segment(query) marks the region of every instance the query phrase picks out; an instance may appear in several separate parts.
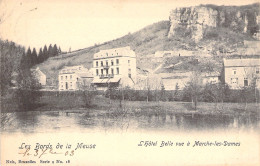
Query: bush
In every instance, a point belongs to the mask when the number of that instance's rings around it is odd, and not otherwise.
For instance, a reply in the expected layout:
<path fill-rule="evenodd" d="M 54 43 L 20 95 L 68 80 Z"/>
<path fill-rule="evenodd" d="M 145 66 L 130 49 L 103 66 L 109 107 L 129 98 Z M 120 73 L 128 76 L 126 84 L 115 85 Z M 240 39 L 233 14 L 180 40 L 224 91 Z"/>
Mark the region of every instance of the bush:
<path fill-rule="evenodd" d="M 88 90 L 84 90 L 82 93 L 82 99 L 85 105 L 85 107 L 89 108 L 90 107 L 92 106 L 92 103 L 95 98 L 95 97 L 97 94 L 97 92 L 95 91 Z"/>

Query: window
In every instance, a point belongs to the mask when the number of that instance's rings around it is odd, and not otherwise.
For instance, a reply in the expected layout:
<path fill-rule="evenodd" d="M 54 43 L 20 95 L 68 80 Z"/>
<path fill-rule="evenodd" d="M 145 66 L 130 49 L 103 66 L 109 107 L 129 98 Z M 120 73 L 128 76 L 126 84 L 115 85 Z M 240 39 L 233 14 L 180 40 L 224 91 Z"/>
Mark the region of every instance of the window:
<path fill-rule="evenodd" d="M 70 79 L 72 79 L 72 75 L 70 75 Z"/>
<path fill-rule="evenodd" d="M 65 77 L 66 79 L 67 81 L 67 76 Z"/>
<path fill-rule="evenodd" d="M 119 64 L 119 59 L 116 59 L 116 64 Z"/>
<path fill-rule="evenodd" d="M 98 61 L 96 61 L 96 67 L 98 67 Z"/>
<path fill-rule="evenodd" d="M 98 77 L 99 72 L 98 68 L 97 70 L 96 68 L 96 74 Z"/>
<path fill-rule="evenodd" d="M 114 75 L 114 70 L 115 69 L 111 68 L 111 74 Z"/>
<path fill-rule="evenodd" d="M 259 70 L 260 70 L 259 68 L 256 68 L 256 74 L 259 74 Z"/>
<path fill-rule="evenodd" d="M 231 84 L 237 84 L 238 82 L 238 78 L 231 78 Z"/>
<path fill-rule="evenodd" d="M 70 82 L 70 86 L 72 89 L 72 82 Z"/>
<path fill-rule="evenodd" d="M 105 54 L 108 56 L 108 53 Z"/>
<path fill-rule="evenodd" d="M 128 77 L 131 78 L 131 69 L 128 69 Z"/>
<path fill-rule="evenodd" d="M 117 68 L 117 74 L 119 74 L 119 68 Z"/>
<path fill-rule="evenodd" d="M 248 86 L 248 79 L 246 78 L 244 78 L 244 86 Z"/>
<path fill-rule="evenodd" d="M 106 66 L 108 66 L 108 61 L 106 61 Z"/>
<path fill-rule="evenodd" d="M 103 66 L 103 61 L 101 61 L 101 66 Z"/>
<path fill-rule="evenodd" d="M 236 69 L 233 69 L 232 74 L 235 75 L 236 75 Z"/>
<path fill-rule="evenodd" d="M 128 60 L 128 64 L 130 64 L 130 60 Z"/>
<path fill-rule="evenodd" d="M 103 69 L 101 69 L 101 73 L 103 76 Z"/>
<path fill-rule="evenodd" d="M 112 59 L 111 62 L 111 66 L 115 65 L 114 64 Z"/>
<path fill-rule="evenodd" d="M 63 76 L 61 76 L 61 80 L 63 80 Z"/>
<path fill-rule="evenodd" d="M 107 76 L 108 74 L 108 69 L 105 69 L 106 73 Z"/>

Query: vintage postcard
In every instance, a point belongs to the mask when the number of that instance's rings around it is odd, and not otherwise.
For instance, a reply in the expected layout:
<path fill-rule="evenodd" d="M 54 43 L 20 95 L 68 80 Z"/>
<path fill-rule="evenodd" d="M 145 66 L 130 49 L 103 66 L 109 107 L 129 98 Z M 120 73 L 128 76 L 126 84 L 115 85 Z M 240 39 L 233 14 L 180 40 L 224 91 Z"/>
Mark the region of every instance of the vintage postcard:
<path fill-rule="evenodd" d="M 0 4 L 1 108 L 1 166 L 41 166 L 58 165 L 62 166 L 111 165 L 191 165 L 260 166 L 260 139 L 259 135 L 260 127 L 260 5 L 259 0 L 229 0 L 221 1 L 198 0 L 194 1 L 184 0 L 102 0 L 98 1 L 90 0 L 1 0 Z"/>

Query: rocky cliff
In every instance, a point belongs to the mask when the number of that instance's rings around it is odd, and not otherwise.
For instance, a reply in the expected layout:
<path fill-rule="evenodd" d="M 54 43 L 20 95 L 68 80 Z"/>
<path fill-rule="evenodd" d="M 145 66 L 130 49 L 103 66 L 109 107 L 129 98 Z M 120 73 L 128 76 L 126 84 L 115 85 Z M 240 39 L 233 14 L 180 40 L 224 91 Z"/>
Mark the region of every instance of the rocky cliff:
<path fill-rule="evenodd" d="M 169 19 L 170 19 L 170 27 L 168 35 L 169 39 L 170 38 L 181 31 L 181 33 L 185 32 L 186 35 L 190 35 L 196 42 L 202 39 L 204 34 L 205 29 L 209 27 L 216 28 L 221 27 L 228 28 L 235 32 L 248 33 L 253 36 L 259 31 L 259 27 L 258 23 L 257 18 L 259 14 L 259 3 L 250 5 L 237 7 L 231 6 L 226 6 L 204 5 L 194 7 L 178 8 L 171 11 Z"/>

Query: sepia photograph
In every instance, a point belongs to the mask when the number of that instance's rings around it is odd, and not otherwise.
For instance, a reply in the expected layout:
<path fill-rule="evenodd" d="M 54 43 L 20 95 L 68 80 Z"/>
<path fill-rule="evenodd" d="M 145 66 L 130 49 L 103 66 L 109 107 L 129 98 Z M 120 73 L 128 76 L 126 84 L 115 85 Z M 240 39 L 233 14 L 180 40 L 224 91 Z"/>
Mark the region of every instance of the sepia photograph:
<path fill-rule="evenodd" d="M 184 0 L 97 0 L 0 0 L 0 38 L 1 124 L 0 128 L 1 138 L 0 150 L 1 166 L 58 165 L 70 166 L 99 165 L 186 165 L 255 166 L 260 165 L 260 25 L 260 0 L 220 0 L 198 0 L 194 1 Z"/>

